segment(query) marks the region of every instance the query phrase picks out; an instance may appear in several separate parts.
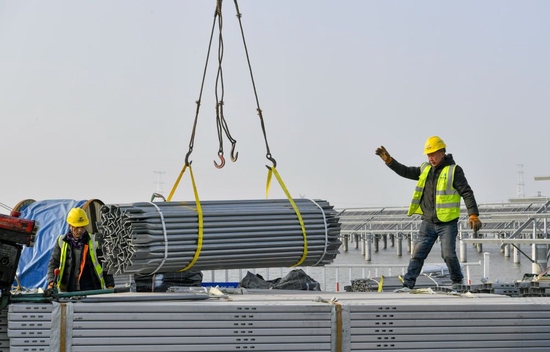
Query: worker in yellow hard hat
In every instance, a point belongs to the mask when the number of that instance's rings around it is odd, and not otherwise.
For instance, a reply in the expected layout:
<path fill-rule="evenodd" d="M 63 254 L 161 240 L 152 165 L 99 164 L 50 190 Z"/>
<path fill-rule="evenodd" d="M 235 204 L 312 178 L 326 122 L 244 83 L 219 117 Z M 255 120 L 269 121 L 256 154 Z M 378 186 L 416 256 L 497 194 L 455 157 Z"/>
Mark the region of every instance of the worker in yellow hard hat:
<path fill-rule="evenodd" d="M 65 234 L 58 237 L 54 246 L 48 266 L 48 288 L 53 288 L 56 284 L 59 291 L 66 292 L 94 290 L 114 287 L 114 277 L 103 270 L 101 261 L 102 253 L 101 249 L 97 245 L 94 236 L 88 233 L 85 227 L 89 225 L 89 220 L 85 211 L 81 208 L 72 208 L 69 212 L 66 219 L 70 230 Z"/>
<path fill-rule="evenodd" d="M 479 212 L 476 200 L 462 168 L 456 164 L 451 154 L 446 154 L 446 145 L 440 137 L 434 136 L 428 138 L 424 146 L 424 153 L 428 158 L 428 162 L 424 162 L 421 166 L 406 166 L 393 159 L 384 146 L 377 148 L 375 152 L 386 164 L 392 170 L 403 177 L 418 181 L 412 199 L 407 215 L 420 214 L 422 219 L 417 241 L 413 249 L 407 272 L 404 277 L 403 288 L 397 291 L 407 291 L 414 288 L 417 278 L 421 272 L 424 262 L 438 238 L 441 242 L 441 255 L 447 265 L 454 289 L 458 289 L 463 282 L 463 276 L 460 264 L 456 254 L 456 240 L 458 233 L 458 221 L 461 210 L 461 198 L 463 199 L 469 215 L 469 224 L 475 233 L 481 228 L 482 224 L 478 217 Z"/>

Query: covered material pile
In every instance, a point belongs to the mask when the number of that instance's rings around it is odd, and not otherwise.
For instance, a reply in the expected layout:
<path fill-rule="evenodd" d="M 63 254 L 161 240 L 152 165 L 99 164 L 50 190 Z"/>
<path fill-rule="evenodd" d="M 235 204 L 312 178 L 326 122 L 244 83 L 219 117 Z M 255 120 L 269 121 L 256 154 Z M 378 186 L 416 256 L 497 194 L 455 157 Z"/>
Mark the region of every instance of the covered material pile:
<path fill-rule="evenodd" d="M 234 269 L 303 266 L 322 266 L 331 263 L 339 252 L 340 240 L 340 225 L 337 213 L 326 200 L 294 199 L 295 204 L 303 221 L 303 228 L 295 210 L 287 199 L 269 200 L 203 201 L 198 208 L 194 202 L 175 202 L 137 203 L 121 205 L 104 205 L 101 210 L 101 220 L 98 226 L 100 231 L 106 268 L 112 273 L 125 273 L 152 274 L 158 272 L 196 270 Z M 202 217 L 202 230 L 199 225 Z"/>
<path fill-rule="evenodd" d="M 243 279 L 239 282 L 239 287 L 254 289 L 269 289 L 292 290 L 303 290 L 320 291 L 320 284 L 301 269 L 295 269 L 288 273 L 285 277 L 272 280 L 265 280 L 260 274 L 254 274 L 249 271 Z"/>

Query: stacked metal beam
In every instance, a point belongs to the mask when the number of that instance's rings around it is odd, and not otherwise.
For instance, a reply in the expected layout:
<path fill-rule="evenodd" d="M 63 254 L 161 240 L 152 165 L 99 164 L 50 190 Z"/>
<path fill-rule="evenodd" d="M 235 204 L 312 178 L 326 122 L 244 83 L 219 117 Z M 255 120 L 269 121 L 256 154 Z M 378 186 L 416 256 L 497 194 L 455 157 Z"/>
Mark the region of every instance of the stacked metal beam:
<path fill-rule="evenodd" d="M 550 351 L 550 327 L 548 323 L 550 316 L 550 307 L 548 298 L 512 298 L 504 296 L 480 294 L 468 296 L 474 298 L 463 298 L 455 296 L 439 294 L 399 294 L 385 293 L 380 295 L 366 294 L 366 298 L 346 301 L 349 311 L 349 317 L 344 317 L 344 324 L 350 335 L 350 342 L 345 351 L 388 351 L 396 352 L 417 351 L 441 351 L 452 352 L 475 351 Z"/>
<path fill-rule="evenodd" d="M 44 352 L 51 351 L 50 346 L 50 341 L 52 326 L 52 304 L 48 303 L 17 303 L 8 305 L 8 312 L 7 316 L 8 322 L 8 351 L 13 352 L 22 352 L 29 351 Z"/>
<path fill-rule="evenodd" d="M 109 271 L 116 274 L 125 273 L 152 274 L 156 272 L 172 272 L 184 269 L 200 270 L 261 268 L 298 265 L 307 247 L 307 255 L 299 266 L 320 266 L 332 263 L 338 252 L 340 244 L 340 225 L 337 213 L 326 200 L 294 199 L 304 223 L 307 245 L 296 213 L 288 199 L 267 200 L 205 201 L 200 203 L 203 217 L 203 240 L 199 247 L 199 218 L 196 202 L 172 202 L 138 203 L 119 205 L 106 205 L 102 207 L 99 226 L 105 259 L 104 263 Z"/>
<path fill-rule="evenodd" d="M 5 309 L 0 311 L 0 352 L 9 352 L 9 338 L 7 332 L 8 328 L 8 324 L 7 309 Z"/>
<path fill-rule="evenodd" d="M 52 323 L 45 327 L 25 329 L 24 324 L 34 323 L 29 312 L 36 304 L 24 304 L 10 307 L 10 331 L 12 352 L 37 351 L 57 351 L 92 352 L 115 351 L 147 352 L 154 351 L 227 351 L 240 350 L 297 352 L 302 351 L 331 351 L 331 323 L 332 309 L 330 305 L 312 302 L 288 303 L 284 301 L 243 303 L 220 301 L 166 301 L 172 294 L 163 294 L 163 296 L 147 296 L 147 300 L 135 302 L 119 300 L 114 302 L 64 303 L 65 309 L 39 305 L 39 309 L 49 309 L 43 316 L 51 319 Z M 32 337 L 29 332 L 39 336 Z M 66 322 L 62 327 L 59 322 Z"/>
<path fill-rule="evenodd" d="M 489 294 L 465 295 L 461 296 L 441 294 L 355 293 L 331 292 L 330 296 L 320 297 L 318 292 L 297 291 L 281 294 L 266 290 L 230 296 L 230 299 L 203 299 L 204 293 L 194 300 L 190 294 L 182 295 L 169 293 L 149 294 L 119 294 L 99 295 L 69 302 L 51 304 L 24 302 L 9 305 L 8 328 L 10 352 L 47 351 L 97 352 L 110 351 L 146 352 L 179 351 L 198 352 L 205 351 L 284 351 L 288 352 L 311 351 L 387 351 L 398 352 L 421 351 L 439 352 L 488 351 L 550 351 L 550 297 L 515 298 Z"/>

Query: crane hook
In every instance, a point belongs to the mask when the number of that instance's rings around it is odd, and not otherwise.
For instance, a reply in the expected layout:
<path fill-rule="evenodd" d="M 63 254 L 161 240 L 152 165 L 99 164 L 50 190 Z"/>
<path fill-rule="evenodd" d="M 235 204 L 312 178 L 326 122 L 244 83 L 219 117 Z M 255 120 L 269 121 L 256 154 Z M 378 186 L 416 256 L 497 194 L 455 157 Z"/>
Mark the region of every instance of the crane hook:
<path fill-rule="evenodd" d="M 231 154 L 230 153 L 231 157 L 231 160 L 234 162 L 236 162 L 238 158 L 238 154 L 240 153 L 236 152 L 235 154 L 235 151 L 236 143 L 232 143 Z"/>
<path fill-rule="evenodd" d="M 218 165 L 214 159 L 214 164 L 217 169 L 220 169 L 224 167 L 225 163 L 225 159 L 221 150 L 219 153 L 218 151 L 218 155 L 221 161 L 220 165 L 219 163 Z"/>
<path fill-rule="evenodd" d="M 185 160 L 185 164 L 186 166 L 190 166 L 192 162 L 193 161 L 189 161 L 189 158 L 192 152 L 192 148 L 191 147 L 186 155 Z"/>
<path fill-rule="evenodd" d="M 268 152 L 265 157 L 273 163 L 273 168 L 276 168 L 277 164 L 276 160 L 272 157 L 271 153 Z"/>

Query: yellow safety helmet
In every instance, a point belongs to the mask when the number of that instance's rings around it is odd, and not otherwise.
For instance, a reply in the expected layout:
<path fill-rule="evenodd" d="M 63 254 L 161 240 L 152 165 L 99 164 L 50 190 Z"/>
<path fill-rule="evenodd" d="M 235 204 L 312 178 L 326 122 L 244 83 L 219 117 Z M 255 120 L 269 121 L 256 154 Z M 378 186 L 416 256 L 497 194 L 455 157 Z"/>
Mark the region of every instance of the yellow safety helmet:
<path fill-rule="evenodd" d="M 446 148 L 446 144 L 444 142 L 440 137 L 436 136 L 432 136 L 427 139 L 424 149 L 424 154 L 429 154 L 437 151 L 441 149 Z"/>
<path fill-rule="evenodd" d="M 69 212 L 67 218 L 67 223 L 75 227 L 84 227 L 88 225 L 89 224 L 89 220 L 85 211 L 81 208 L 72 208 Z"/>

